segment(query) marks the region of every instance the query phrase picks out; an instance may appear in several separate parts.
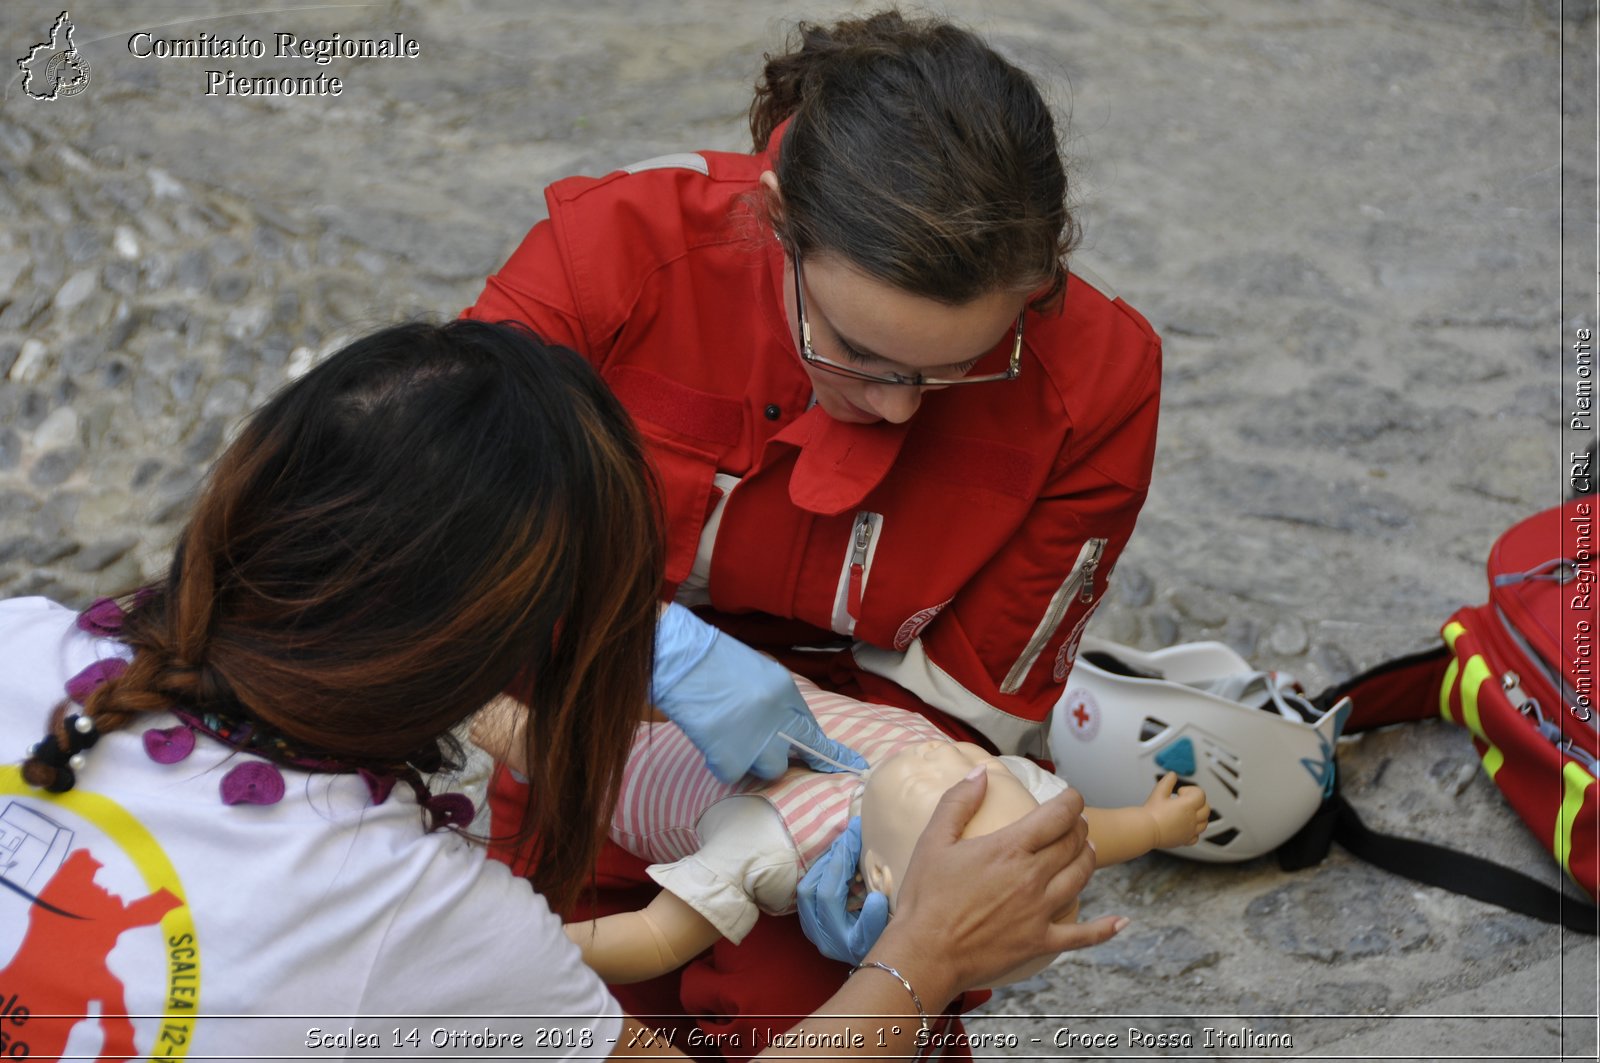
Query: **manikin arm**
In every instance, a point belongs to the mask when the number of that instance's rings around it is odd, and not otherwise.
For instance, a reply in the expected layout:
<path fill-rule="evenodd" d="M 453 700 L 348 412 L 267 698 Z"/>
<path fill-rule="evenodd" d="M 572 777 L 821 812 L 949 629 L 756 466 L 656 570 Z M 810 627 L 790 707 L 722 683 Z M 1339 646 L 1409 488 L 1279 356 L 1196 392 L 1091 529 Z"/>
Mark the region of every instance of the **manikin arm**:
<path fill-rule="evenodd" d="M 497 762 L 505 764 L 520 774 L 525 774 L 524 728 L 527 710 L 525 706 L 508 695 L 502 694 L 478 711 L 471 721 L 470 740 Z"/>
<path fill-rule="evenodd" d="M 1175 848 L 1195 843 L 1208 822 L 1210 810 L 1202 790 L 1196 786 L 1186 786 L 1174 792 L 1178 776 L 1169 772 L 1156 785 L 1150 796 L 1143 805 L 1112 809 L 1086 808 L 1083 814 L 1088 825 L 1090 842 L 1094 845 L 1096 866 L 1101 867 L 1134 859 L 1156 848 Z"/>
<path fill-rule="evenodd" d="M 564 928 L 569 938 L 580 947 L 584 961 L 609 984 L 626 984 L 656 977 L 682 966 L 722 937 L 716 927 L 674 894 L 662 890 L 645 909 L 567 924 Z"/>

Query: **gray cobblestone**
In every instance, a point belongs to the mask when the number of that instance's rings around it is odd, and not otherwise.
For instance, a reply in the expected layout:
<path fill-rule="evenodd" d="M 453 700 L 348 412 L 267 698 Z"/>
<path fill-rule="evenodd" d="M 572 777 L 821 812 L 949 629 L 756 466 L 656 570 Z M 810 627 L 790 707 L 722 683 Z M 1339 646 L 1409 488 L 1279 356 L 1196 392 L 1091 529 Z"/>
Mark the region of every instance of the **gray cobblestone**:
<path fill-rule="evenodd" d="M 1269 948 L 1325 963 L 1423 948 L 1430 940 L 1429 922 L 1407 899 L 1408 888 L 1398 880 L 1365 867 L 1335 867 L 1312 879 L 1290 882 L 1252 901 L 1245 910 L 1247 929 Z M 1304 918 L 1308 910 L 1325 914 L 1313 922 Z"/>
<path fill-rule="evenodd" d="M 191 292 L 199 292 L 207 286 L 210 277 L 211 265 L 208 255 L 203 249 L 195 249 L 184 253 L 179 258 L 176 269 L 176 283 L 179 288 Z"/>
<path fill-rule="evenodd" d="M 1217 963 L 1221 955 L 1219 950 L 1203 941 L 1190 929 L 1183 927 L 1164 927 L 1148 933 L 1131 933 L 1104 946 L 1094 955 L 1098 966 L 1120 969 L 1138 975 L 1161 979 L 1175 978 Z"/>
<path fill-rule="evenodd" d="M 28 478 L 33 487 L 48 488 L 59 486 L 72 476 L 83 463 L 86 455 L 82 448 L 74 446 L 55 449 L 40 455 L 34 462 Z M 48 562 L 35 562 L 41 564 Z"/>
<path fill-rule="evenodd" d="M 1304 623 L 1294 616 L 1284 616 L 1275 621 L 1266 636 L 1268 647 L 1272 653 L 1280 657 L 1292 657 L 1302 653 L 1308 648 L 1308 636 Z"/>
<path fill-rule="evenodd" d="M 8 251 L 0 254 L 0 292 L 9 293 L 14 289 L 24 273 L 29 267 L 29 256 L 19 252 Z"/>
<path fill-rule="evenodd" d="M 212 296 L 220 303 L 226 304 L 237 303 L 249 291 L 250 285 L 249 278 L 239 273 L 230 273 L 217 278 L 212 287 Z"/>
<path fill-rule="evenodd" d="M 132 535 L 105 541 L 80 549 L 72 560 L 72 567 L 76 572 L 91 573 L 101 572 L 124 557 L 138 542 L 137 537 Z"/>
<path fill-rule="evenodd" d="M 71 445 L 77 442 L 79 434 L 79 419 L 76 412 L 71 407 L 62 406 L 51 412 L 33 432 L 31 443 L 35 449 L 44 450 Z"/>
<path fill-rule="evenodd" d="M 50 304 L 50 295 L 42 293 L 30 293 L 11 301 L 0 314 L 0 331 L 13 332 L 20 332 L 31 327 Z"/>
<path fill-rule="evenodd" d="M 1146 644 L 1153 647 L 1161 647 L 1175 644 L 1180 641 L 1181 625 L 1176 616 L 1164 609 L 1155 609 L 1144 614 L 1148 632 Z"/>

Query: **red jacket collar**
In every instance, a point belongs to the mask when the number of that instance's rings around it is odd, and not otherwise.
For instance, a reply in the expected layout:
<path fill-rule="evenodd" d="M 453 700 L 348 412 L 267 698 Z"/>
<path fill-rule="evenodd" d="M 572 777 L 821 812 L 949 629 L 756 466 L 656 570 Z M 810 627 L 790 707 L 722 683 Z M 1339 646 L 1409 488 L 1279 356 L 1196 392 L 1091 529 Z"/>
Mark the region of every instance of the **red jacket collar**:
<path fill-rule="evenodd" d="M 799 449 L 789 483 L 789 495 L 795 506 L 828 517 L 856 507 L 881 483 L 895 463 L 910 428 L 910 423 L 845 424 L 827 415 L 820 406 L 814 406 L 775 437 L 774 441 L 792 444 Z"/>

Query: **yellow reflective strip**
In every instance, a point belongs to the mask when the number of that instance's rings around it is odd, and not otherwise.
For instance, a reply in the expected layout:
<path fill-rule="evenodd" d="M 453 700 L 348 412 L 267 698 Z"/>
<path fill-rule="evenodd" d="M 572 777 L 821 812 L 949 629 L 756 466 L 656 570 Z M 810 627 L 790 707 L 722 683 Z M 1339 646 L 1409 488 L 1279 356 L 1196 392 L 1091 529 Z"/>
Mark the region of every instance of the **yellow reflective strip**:
<path fill-rule="evenodd" d="M 1564 790 L 1562 804 L 1556 823 L 1552 850 L 1560 865 L 1571 878 L 1570 858 L 1573 827 L 1583 804 L 1586 791 L 1595 783 L 1595 778 L 1574 762 L 1568 760 L 1563 767 Z"/>
<path fill-rule="evenodd" d="M 1505 762 L 1504 754 L 1495 746 L 1489 744 L 1482 757 L 1484 769 L 1492 781 Z"/>
<path fill-rule="evenodd" d="M 1478 696 L 1481 685 L 1490 677 L 1491 673 L 1486 661 L 1481 655 L 1474 654 L 1467 662 L 1461 676 L 1461 700 L 1463 716 L 1463 722 L 1473 734 L 1486 741 L 1479 716 Z"/>
<path fill-rule="evenodd" d="M 1461 675 L 1461 699 L 1463 723 L 1472 733 L 1488 745 L 1482 757 L 1485 770 L 1492 781 L 1504 763 L 1504 753 L 1488 741 L 1483 731 L 1479 715 L 1478 695 L 1483 682 L 1490 678 L 1491 673 L 1486 661 L 1481 655 L 1474 654 L 1467 661 Z"/>
<path fill-rule="evenodd" d="M 1461 623 L 1454 621 L 1450 621 L 1442 630 L 1442 636 L 1450 650 L 1453 652 L 1455 648 L 1455 643 L 1460 634 L 1466 630 Z"/>
<path fill-rule="evenodd" d="M 1440 693 L 1440 711 L 1443 718 L 1450 723 L 1457 723 L 1451 712 L 1450 705 L 1450 698 L 1457 682 L 1459 671 L 1459 659 L 1452 658 L 1443 677 Z"/>

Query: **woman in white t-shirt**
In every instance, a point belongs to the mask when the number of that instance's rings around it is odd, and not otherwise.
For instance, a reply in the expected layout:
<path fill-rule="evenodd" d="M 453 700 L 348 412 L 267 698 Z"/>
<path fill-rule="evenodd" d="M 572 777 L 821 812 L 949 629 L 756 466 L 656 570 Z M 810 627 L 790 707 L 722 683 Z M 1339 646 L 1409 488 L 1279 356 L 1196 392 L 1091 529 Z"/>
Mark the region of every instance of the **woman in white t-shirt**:
<path fill-rule="evenodd" d="M 323 1057 L 349 1055 L 674 1055 L 626 1015 L 562 933 L 558 916 L 589 880 L 649 684 L 662 555 L 643 457 L 623 411 L 581 358 L 512 327 L 465 322 L 403 325 L 357 341 L 291 384 L 252 418 L 213 469 L 162 583 L 78 614 L 38 598 L 0 602 L 0 741 L 28 755 L 0 771 L 0 1038 L 30 1055 Z M 906 1055 L 925 1040 L 926 1020 L 960 991 L 1035 956 L 1107 940 L 1122 921 L 1074 922 L 1076 897 L 1091 871 L 1078 797 L 1070 793 L 996 834 L 956 841 L 984 794 L 982 774 L 953 787 L 921 842 L 890 925 L 860 970 L 818 1014 L 734 1053 Z M 537 893 L 461 835 L 473 812 L 463 795 L 431 792 L 426 781 L 458 755 L 450 731 L 502 691 L 531 706 L 522 736 L 538 802 L 528 814 Z"/>

